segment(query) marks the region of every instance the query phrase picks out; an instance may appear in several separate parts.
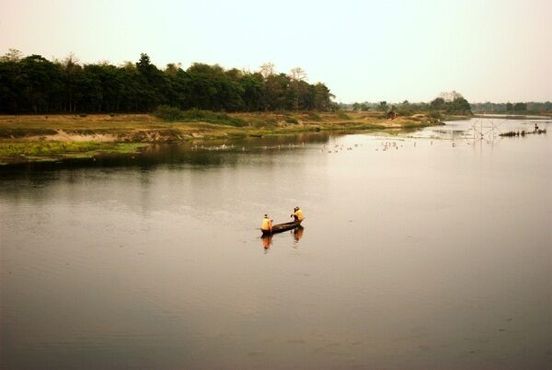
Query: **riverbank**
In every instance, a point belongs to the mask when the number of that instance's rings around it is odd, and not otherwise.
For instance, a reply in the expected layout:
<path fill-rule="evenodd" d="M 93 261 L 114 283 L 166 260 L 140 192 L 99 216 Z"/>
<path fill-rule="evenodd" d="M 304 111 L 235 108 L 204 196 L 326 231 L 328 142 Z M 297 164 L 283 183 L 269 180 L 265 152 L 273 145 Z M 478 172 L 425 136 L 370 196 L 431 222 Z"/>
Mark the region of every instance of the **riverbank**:
<path fill-rule="evenodd" d="M 42 161 L 57 161 L 70 158 L 90 158 L 103 155 L 131 155 L 138 152 L 147 145 L 155 143 L 185 142 L 201 144 L 214 140 L 230 140 L 248 137 L 257 137 L 294 134 L 304 132 L 381 130 L 394 130 L 419 128 L 443 123 L 424 114 L 388 119 L 380 112 L 308 112 L 258 113 L 238 113 L 218 115 L 216 121 L 209 122 L 209 118 L 168 122 L 149 114 L 83 115 L 40 115 L 0 116 L 0 164 L 9 164 Z"/>

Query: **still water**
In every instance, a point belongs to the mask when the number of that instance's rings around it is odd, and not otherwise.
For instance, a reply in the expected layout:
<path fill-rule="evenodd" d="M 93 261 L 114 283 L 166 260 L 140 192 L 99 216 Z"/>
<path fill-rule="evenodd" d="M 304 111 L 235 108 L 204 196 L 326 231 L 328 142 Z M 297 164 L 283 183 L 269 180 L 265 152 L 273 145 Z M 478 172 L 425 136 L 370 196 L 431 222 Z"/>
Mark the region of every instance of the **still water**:
<path fill-rule="evenodd" d="M 496 133 L 514 129 L 532 130 L 532 121 L 474 120 L 451 122 L 445 126 L 398 134 L 309 135 L 202 147 L 163 146 L 151 148 L 143 157 L 98 161 L 78 167 L 56 165 L 41 169 L 0 170 L 0 369 L 339 369 L 343 368 L 416 369 L 544 369 L 552 366 L 552 134 L 500 139 Z M 277 222 L 287 222 L 294 206 L 300 205 L 306 214 L 303 230 L 275 235 L 271 240 L 262 240 L 258 228 L 265 212 Z M 540 122 L 549 132 L 552 124 Z"/>

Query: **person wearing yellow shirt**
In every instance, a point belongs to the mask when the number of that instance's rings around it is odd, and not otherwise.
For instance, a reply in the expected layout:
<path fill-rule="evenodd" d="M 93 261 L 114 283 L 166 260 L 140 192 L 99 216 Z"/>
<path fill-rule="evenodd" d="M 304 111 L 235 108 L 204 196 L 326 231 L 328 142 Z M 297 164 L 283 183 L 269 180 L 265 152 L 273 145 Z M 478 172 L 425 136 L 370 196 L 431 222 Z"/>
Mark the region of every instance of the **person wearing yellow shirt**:
<path fill-rule="evenodd" d="M 299 207 L 295 207 L 294 209 L 294 213 L 290 216 L 294 218 L 294 221 L 299 221 L 299 222 L 303 221 L 305 217 L 304 216 L 302 211 Z"/>
<path fill-rule="evenodd" d="M 265 232 L 271 232 L 272 230 L 272 219 L 269 218 L 267 214 L 265 214 L 261 225 L 261 230 Z"/>

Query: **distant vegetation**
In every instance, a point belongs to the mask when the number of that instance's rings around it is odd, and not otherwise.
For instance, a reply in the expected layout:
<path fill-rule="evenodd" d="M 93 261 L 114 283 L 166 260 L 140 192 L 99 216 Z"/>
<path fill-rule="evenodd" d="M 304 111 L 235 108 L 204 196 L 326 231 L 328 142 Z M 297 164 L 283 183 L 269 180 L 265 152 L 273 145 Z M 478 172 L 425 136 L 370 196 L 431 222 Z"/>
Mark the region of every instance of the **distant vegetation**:
<path fill-rule="evenodd" d="M 545 102 L 537 102 L 495 103 L 488 102 L 484 103 L 471 103 L 472 108 L 475 113 L 486 113 L 509 114 L 535 114 L 552 113 L 552 102 L 549 101 Z"/>
<path fill-rule="evenodd" d="M 236 117 L 232 117 L 225 113 L 194 109 L 183 111 L 178 108 L 165 105 L 161 105 L 152 113 L 156 116 L 166 121 L 206 122 L 208 123 L 228 125 L 238 127 L 245 126 L 246 123 L 242 120 Z"/>
<path fill-rule="evenodd" d="M 472 111 L 469 103 L 459 92 L 453 91 L 441 93 L 441 95 L 430 102 L 412 103 L 406 100 L 401 103 L 394 104 L 390 104 L 386 101 L 382 101 L 378 103 L 372 103 L 368 102 L 349 104 L 342 104 L 341 107 L 343 110 L 364 111 L 375 111 L 384 112 L 390 115 L 409 116 L 420 113 L 428 114 L 434 118 L 438 118 L 444 115 L 472 115 Z"/>
<path fill-rule="evenodd" d="M 37 114 L 60 113 L 82 114 L 87 113 L 149 113 L 161 106 L 159 115 L 180 115 L 179 111 L 197 109 L 191 115 L 205 115 L 206 110 L 221 112 L 282 111 L 328 111 L 334 107 L 330 90 L 322 83 L 311 84 L 306 81 L 306 73 L 300 68 L 294 68 L 287 74 L 275 72 L 274 65 L 266 63 L 256 73 L 233 69 L 226 70 L 218 65 L 195 63 L 185 70 L 178 64 L 169 64 L 162 70 L 152 64 L 147 54 L 141 54 L 139 61 L 118 66 L 103 62 L 95 64 L 81 64 L 72 56 L 62 61 L 51 61 L 39 55 L 23 57 L 19 51 L 13 49 L 0 59 L 0 114 L 19 114 L 28 113 Z M 176 108 L 171 113 L 166 106 Z M 211 115 L 209 119 L 221 120 Z"/>

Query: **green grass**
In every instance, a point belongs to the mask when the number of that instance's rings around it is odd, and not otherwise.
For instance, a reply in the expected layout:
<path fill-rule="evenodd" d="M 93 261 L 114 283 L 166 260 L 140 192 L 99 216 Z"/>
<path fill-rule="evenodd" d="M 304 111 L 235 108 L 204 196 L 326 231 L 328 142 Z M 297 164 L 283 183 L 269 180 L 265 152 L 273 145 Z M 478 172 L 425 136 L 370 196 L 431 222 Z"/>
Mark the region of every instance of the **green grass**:
<path fill-rule="evenodd" d="M 0 138 L 20 138 L 26 136 L 36 136 L 55 135 L 56 133 L 55 129 L 41 128 L 20 128 L 4 127 L 0 127 Z"/>
<path fill-rule="evenodd" d="M 243 120 L 236 117 L 232 117 L 226 113 L 209 111 L 207 110 L 194 109 L 183 111 L 178 108 L 164 105 L 158 107 L 154 113 L 155 116 L 165 121 L 172 122 L 178 121 L 191 122 L 205 122 L 214 124 L 227 125 L 237 127 L 241 127 L 246 126 L 247 123 Z"/>
<path fill-rule="evenodd" d="M 308 120 L 315 121 L 319 122 L 320 121 L 322 120 L 321 116 L 318 114 L 314 112 L 308 112 L 307 116 Z"/>
<path fill-rule="evenodd" d="M 33 156 L 56 155 L 67 153 L 83 152 L 97 150 L 101 147 L 101 143 L 89 142 L 71 142 L 67 143 L 63 142 L 19 142 L 15 143 L 0 143 L 0 156 L 4 157 L 7 156 Z"/>
<path fill-rule="evenodd" d="M 325 131 L 340 130 L 347 130 L 351 131 L 358 130 L 360 131 L 365 130 L 382 130 L 386 129 L 386 127 L 382 125 L 375 124 L 369 123 L 355 122 L 351 122 L 351 124 L 350 125 L 338 126 L 334 126 L 322 127 L 321 129 Z"/>
<path fill-rule="evenodd" d="M 55 160 L 65 158 L 90 158 L 97 155 L 104 154 L 127 154 L 136 153 L 145 144 L 135 143 L 114 143 L 92 142 L 53 142 L 0 142 L 0 162 L 4 163 L 43 160 Z"/>
<path fill-rule="evenodd" d="M 336 112 L 337 117 L 340 119 L 346 120 L 350 120 L 352 118 L 349 115 L 344 112 L 340 111 Z"/>
<path fill-rule="evenodd" d="M 290 116 L 286 116 L 285 118 L 285 122 L 291 124 L 299 124 L 299 121 L 295 118 Z"/>

